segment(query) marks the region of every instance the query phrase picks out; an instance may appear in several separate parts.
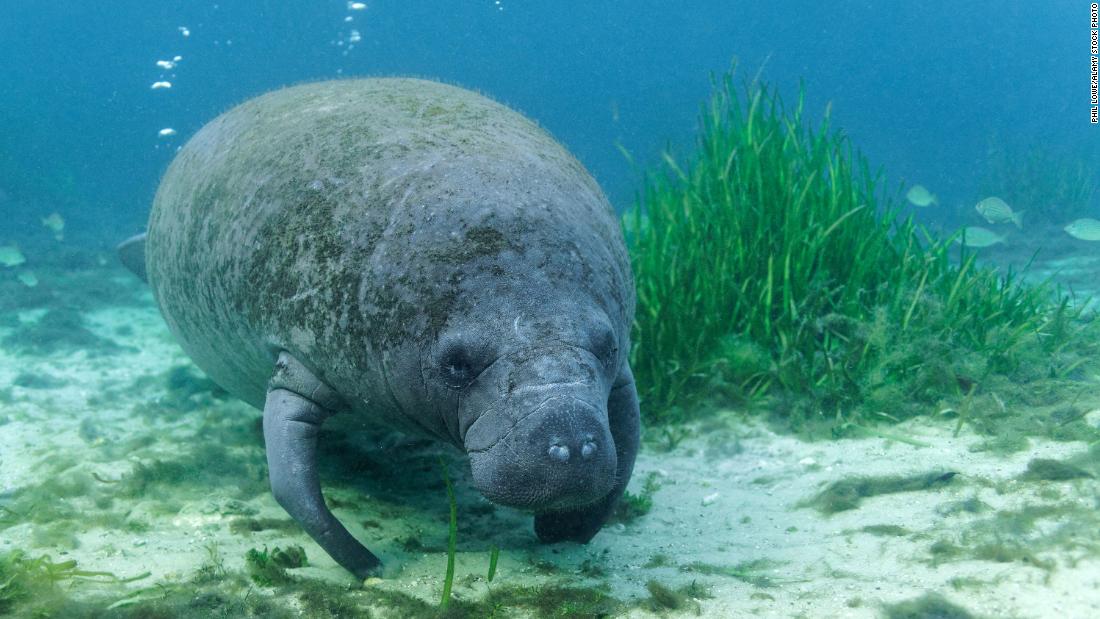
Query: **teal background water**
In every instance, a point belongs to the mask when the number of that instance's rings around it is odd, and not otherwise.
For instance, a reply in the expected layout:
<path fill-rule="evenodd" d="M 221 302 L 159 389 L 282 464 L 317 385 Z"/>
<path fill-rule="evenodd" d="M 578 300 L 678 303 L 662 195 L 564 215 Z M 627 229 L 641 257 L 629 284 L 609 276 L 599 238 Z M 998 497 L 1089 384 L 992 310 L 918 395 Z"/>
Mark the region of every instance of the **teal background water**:
<path fill-rule="evenodd" d="M 933 185 L 943 202 L 968 199 L 993 137 L 1022 150 L 1033 144 L 1095 162 L 1098 127 L 1089 124 L 1088 3 L 1073 1 L 1019 2 L 787 2 L 612 0 L 602 2 L 487 0 L 439 1 L 371 0 L 365 10 L 351 11 L 345 1 L 99 2 L 6 0 L 0 14 L 0 200 L 10 238 L 50 238 L 38 220 L 56 210 L 68 220 L 67 242 L 105 247 L 142 226 L 159 178 L 178 146 L 212 117 L 249 97 L 288 84 L 343 76 L 412 75 L 436 78 L 479 89 L 533 117 L 567 145 L 597 177 L 618 209 L 631 204 L 643 170 L 657 163 L 663 147 L 685 154 L 693 138 L 698 110 L 710 91 L 710 76 L 739 59 L 741 77 L 759 73 L 792 100 L 803 80 L 809 109 L 818 114 L 831 101 L 834 120 L 890 179 Z M 154 62 L 177 55 L 184 58 L 173 71 L 162 71 Z M 173 82 L 171 90 L 149 89 L 160 78 Z M 358 30 L 362 39 L 348 52 L 350 30 Z M 622 156 L 617 143 L 635 155 L 634 167 Z M 179 133 L 165 140 L 156 133 L 167 126 Z"/>

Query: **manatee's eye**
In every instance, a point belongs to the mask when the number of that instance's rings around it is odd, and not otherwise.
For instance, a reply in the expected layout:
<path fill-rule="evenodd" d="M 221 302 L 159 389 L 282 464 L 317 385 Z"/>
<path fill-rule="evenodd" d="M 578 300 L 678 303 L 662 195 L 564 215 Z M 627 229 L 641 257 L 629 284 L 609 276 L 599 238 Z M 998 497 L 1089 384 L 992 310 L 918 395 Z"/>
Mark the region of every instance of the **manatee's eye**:
<path fill-rule="evenodd" d="M 446 383 L 453 388 L 461 388 L 466 386 L 473 380 L 473 371 L 472 366 L 461 349 L 456 349 L 451 354 L 444 358 L 441 368 L 441 372 Z"/>
<path fill-rule="evenodd" d="M 618 342 L 613 331 L 609 328 L 601 328 L 592 337 L 592 346 L 591 351 L 605 366 L 610 367 L 614 364 L 618 357 Z"/>
<path fill-rule="evenodd" d="M 456 339 L 442 343 L 437 359 L 439 373 L 444 383 L 452 389 L 461 389 L 467 387 L 484 369 L 488 363 L 487 356 L 481 346 L 472 345 Z"/>

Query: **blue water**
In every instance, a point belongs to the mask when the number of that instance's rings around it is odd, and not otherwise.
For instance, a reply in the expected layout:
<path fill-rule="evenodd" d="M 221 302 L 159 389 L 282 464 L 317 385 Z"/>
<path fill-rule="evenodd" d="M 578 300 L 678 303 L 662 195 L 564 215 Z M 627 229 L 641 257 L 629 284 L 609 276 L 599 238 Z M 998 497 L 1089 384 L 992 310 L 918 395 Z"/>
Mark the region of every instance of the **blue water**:
<path fill-rule="evenodd" d="M 709 94 L 710 77 L 738 60 L 742 77 L 758 73 L 792 100 L 803 80 L 809 109 L 818 113 L 831 101 L 834 121 L 890 180 L 934 185 L 943 202 L 970 199 L 993 136 L 1020 149 L 1038 144 L 1085 161 L 1097 161 L 1097 127 L 1089 124 L 1088 3 L 1064 1 L 994 3 L 853 1 L 775 2 L 611 0 L 597 2 L 489 0 L 438 1 L 370 0 L 364 10 L 349 10 L 347 1 L 99 2 L 6 0 L 0 10 L 0 207 L 13 237 L 43 234 L 38 219 L 56 210 L 67 219 L 67 242 L 104 247 L 142 227 L 159 178 L 178 146 L 213 116 L 251 96 L 292 83 L 346 76 L 411 75 L 436 78 L 481 90 L 531 116 L 566 144 L 596 176 L 618 209 L 632 204 L 643 171 L 654 167 L 663 148 L 686 154 L 692 141 L 699 107 Z M 167 72 L 154 63 L 178 55 L 184 59 Z M 169 79 L 172 89 L 151 90 L 152 82 Z M 168 139 L 157 135 L 166 126 L 179 132 Z M 625 159 L 617 144 L 634 154 L 634 166 Z M 352 28 L 362 39 L 348 51 Z"/>

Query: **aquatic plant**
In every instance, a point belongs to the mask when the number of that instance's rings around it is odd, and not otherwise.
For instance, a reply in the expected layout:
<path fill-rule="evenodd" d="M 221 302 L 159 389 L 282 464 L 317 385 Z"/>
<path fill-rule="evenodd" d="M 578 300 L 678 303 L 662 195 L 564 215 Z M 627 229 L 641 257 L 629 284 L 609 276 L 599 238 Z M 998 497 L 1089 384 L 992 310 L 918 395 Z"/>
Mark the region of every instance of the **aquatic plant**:
<path fill-rule="evenodd" d="M 650 579 L 646 584 L 646 589 L 649 591 L 654 609 L 663 609 L 676 610 L 681 608 L 684 604 L 683 598 L 674 591 L 669 588 L 658 581 Z"/>
<path fill-rule="evenodd" d="M 862 499 L 887 494 L 928 490 L 941 487 L 951 482 L 957 473 L 953 472 L 934 471 L 929 473 L 909 476 L 895 476 L 873 477 L 858 476 L 839 480 L 831 483 L 814 497 L 799 503 L 798 507 L 813 507 L 823 514 L 830 515 L 843 511 L 855 509 L 860 506 Z"/>
<path fill-rule="evenodd" d="M 1019 478 L 1028 480 L 1062 481 L 1094 477 L 1091 473 L 1075 465 L 1055 459 L 1035 458 L 1029 461 L 1026 472 Z"/>
<path fill-rule="evenodd" d="M 1100 556 L 1100 543 L 1095 532 L 1100 530 L 1100 515 L 1092 504 L 1075 500 L 1023 504 L 1019 508 L 991 511 L 986 505 L 980 509 L 966 510 L 973 514 L 989 514 L 984 517 L 966 520 L 953 526 L 948 536 L 936 540 L 928 548 L 928 562 L 933 566 L 952 561 L 984 561 L 998 563 L 1013 563 L 1042 570 L 1048 580 L 1060 560 L 1072 565 L 1082 558 Z M 1090 458 L 1088 453 L 1072 461 L 1084 463 Z"/>
<path fill-rule="evenodd" d="M 90 357 L 108 356 L 124 352 L 138 352 L 134 347 L 120 345 L 112 339 L 100 336 L 88 328 L 85 315 L 69 307 L 50 309 L 34 323 L 21 323 L 18 328 L 0 340 L 0 345 L 13 351 L 27 355 L 49 355 L 58 353 L 83 351 Z"/>
<path fill-rule="evenodd" d="M 682 614 L 688 614 L 689 609 L 693 615 L 701 615 L 701 607 L 696 600 L 712 597 L 709 592 L 694 581 L 677 589 L 673 589 L 656 580 L 651 579 L 646 582 L 646 589 L 651 597 L 647 600 L 650 611 L 659 612 L 667 610 L 681 611 Z"/>
<path fill-rule="evenodd" d="M 878 525 L 868 525 L 861 528 L 861 532 L 876 536 L 889 537 L 903 537 L 912 533 L 907 529 L 899 525 L 891 524 L 880 524 Z"/>
<path fill-rule="evenodd" d="M 227 574 L 222 555 L 216 541 L 213 540 L 204 545 L 207 556 L 206 560 L 197 569 L 193 578 L 193 582 L 197 584 L 213 582 L 217 582 L 224 578 Z"/>
<path fill-rule="evenodd" d="M 657 473 L 651 471 L 646 477 L 640 493 L 636 494 L 625 491 L 608 520 L 609 523 L 617 523 L 628 524 L 649 513 L 653 506 L 653 495 L 659 489 L 661 485 L 657 478 Z"/>
<path fill-rule="evenodd" d="M 828 109 L 817 128 L 807 125 L 802 94 L 790 108 L 771 87 L 756 81 L 737 89 L 730 74 L 714 81 L 714 93 L 703 113 L 696 152 L 684 165 L 666 153 L 667 172 L 648 179 L 637 205 L 622 218 L 636 280 L 638 303 L 631 360 L 649 423 L 680 421 L 707 401 L 722 404 L 766 394 L 784 396 L 784 421 L 797 427 L 813 419 L 841 425 L 860 416 L 900 419 L 924 412 L 941 397 L 957 395 L 963 382 L 1019 368 L 1025 342 L 1051 353 L 1066 343 L 1074 313 L 1068 302 L 1052 303 L 1049 289 L 1023 285 L 1016 273 L 1003 274 L 976 265 L 974 253 L 932 236 L 900 213 L 882 189 L 881 175 L 873 172 L 843 134 L 831 128 Z"/>
<path fill-rule="evenodd" d="M 681 571 L 697 573 L 707 575 L 718 575 L 730 577 L 754 586 L 764 588 L 772 587 L 782 583 L 766 573 L 772 571 L 784 563 L 767 559 L 758 559 L 756 560 L 744 561 L 732 566 L 720 566 L 697 561 L 680 567 Z"/>
<path fill-rule="evenodd" d="M 14 609 L 17 604 L 30 600 L 42 602 L 50 598 L 58 597 L 58 582 L 79 579 L 123 583 L 127 583 L 146 578 L 151 574 L 147 572 L 132 577 L 121 578 L 110 572 L 78 569 L 76 560 L 55 562 L 47 555 L 32 557 L 22 550 L 16 549 L 0 554 L 0 614 L 6 614 Z"/>
<path fill-rule="evenodd" d="M 490 560 L 487 573 L 487 582 L 492 582 L 496 574 L 500 549 L 497 545 L 492 545 L 490 553 Z"/>
<path fill-rule="evenodd" d="M 457 535 L 457 509 L 454 491 L 451 483 L 448 468 L 441 456 L 439 462 L 447 494 L 449 507 L 449 528 L 447 552 L 447 565 L 442 596 L 440 604 L 440 609 L 445 610 L 449 607 L 455 568 L 455 559 Z"/>
<path fill-rule="evenodd" d="M 929 618 L 946 619 L 974 619 L 974 615 L 962 607 L 955 605 L 939 594 L 935 593 L 927 593 L 919 597 L 883 606 L 883 616 L 887 619 L 925 619 Z"/>
<path fill-rule="evenodd" d="M 287 583 L 291 581 L 291 577 L 285 570 L 306 566 L 306 556 L 304 550 L 301 546 L 289 546 L 285 549 L 276 546 L 269 552 L 265 545 L 264 550 L 250 549 L 245 554 L 246 570 L 252 581 L 261 586 L 268 587 Z"/>

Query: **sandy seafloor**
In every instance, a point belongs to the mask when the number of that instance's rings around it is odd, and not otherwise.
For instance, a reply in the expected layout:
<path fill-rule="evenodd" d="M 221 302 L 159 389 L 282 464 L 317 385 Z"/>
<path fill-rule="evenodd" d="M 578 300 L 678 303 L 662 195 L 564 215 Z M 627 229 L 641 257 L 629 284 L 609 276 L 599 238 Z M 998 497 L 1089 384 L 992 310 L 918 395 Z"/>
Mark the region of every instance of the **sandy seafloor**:
<path fill-rule="evenodd" d="M 229 572 L 241 570 L 249 548 L 301 545 L 310 565 L 289 571 L 292 577 L 347 585 L 349 599 L 387 617 L 378 590 L 399 590 L 434 604 L 439 598 L 445 572 L 448 506 L 437 457 L 446 455 L 458 494 L 458 547 L 454 597 L 474 601 L 495 588 L 522 585 L 597 587 L 623 603 L 616 613 L 632 616 L 787 617 L 886 617 L 888 605 L 934 592 L 979 617 L 1100 617 L 1100 480 L 1036 481 L 1022 477 L 1031 458 L 1078 458 L 1088 450 L 1086 443 L 1031 440 L 1031 448 L 1005 457 L 974 450 L 984 439 L 950 419 L 918 418 L 887 430 L 909 442 L 880 437 L 808 442 L 776 433 L 734 410 L 688 429 L 672 448 L 662 433 L 650 432 L 631 483 L 631 493 L 652 492 L 652 509 L 638 518 L 606 527 L 589 545 L 538 545 L 528 515 L 492 506 L 469 488 L 464 457 L 446 448 L 385 433 L 344 435 L 336 426 L 322 437 L 324 487 L 338 517 L 386 563 L 386 577 L 362 588 L 290 522 L 267 491 L 258 411 L 212 390 L 178 348 L 141 283 L 109 262 L 80 271 L 39 271 L 39 287 L 25 290 L 6 272 L 1 294 L 34 294 L 38 300 L 0 320 L 0 419 L 0 536 L 0 553 L 16 548 L 124 577 L 150 575 L 127 584 L 71 579 L 58 584 L 65 595 L 107 605 L 123 600 L 155 600 L 165 583 L 187 582 L 215 551 Z M 831 483 L 856 476 L 919 475 L 956 473 L 932 487 L 865 498 L 856 508 L 829 515 L 802 504 Z M 39 332 L 43 346 L 17 339 L 47 313 L 44 303 L 70 317 L 80 313 L 90 336 Z M 695 582 L 700 594 L 675 610 L 655 607 L 645 583 L 654 580 L 674 589 Z M 300 609 L 295 597 L 258 584 L 241 595 L 270 596 L 277 607 Z M 1017 549 L 1007 554 L 942 551 L 984 544 Z M 489 549 L 502 548 L 495 581 L 486 583 Z M 535 616 L 536 610 L 503 608 L 496 616 Z M 38 489 L 35 504 L 18 503 L 29 487 Z M 1087 414 L 1087 423 L 1100 425 L 1100 409 Z M 1087 381 L 1100 385 L 1095 367 Z"/>

